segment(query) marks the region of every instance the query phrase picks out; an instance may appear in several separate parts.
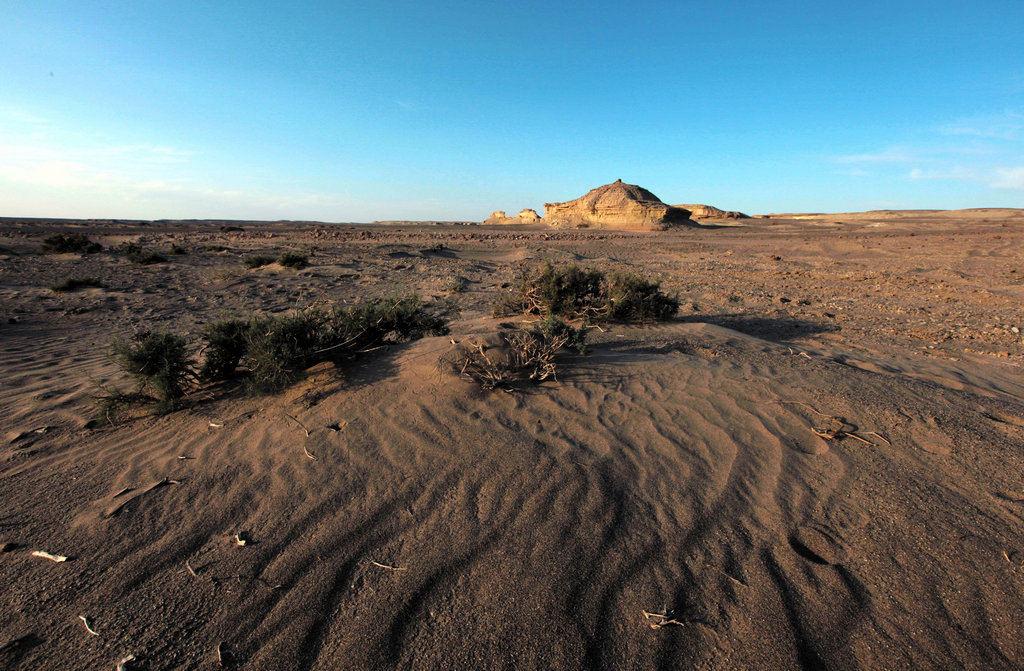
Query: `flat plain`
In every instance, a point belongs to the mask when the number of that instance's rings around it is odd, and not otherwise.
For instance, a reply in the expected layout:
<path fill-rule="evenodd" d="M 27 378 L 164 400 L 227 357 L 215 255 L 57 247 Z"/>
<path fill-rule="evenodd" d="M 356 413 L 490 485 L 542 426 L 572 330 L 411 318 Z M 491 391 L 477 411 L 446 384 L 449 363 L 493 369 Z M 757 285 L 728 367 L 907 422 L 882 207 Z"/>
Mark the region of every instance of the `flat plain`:
<path fill-rule="evenodd" d="M 129 668 L 366 669 L 765 669 L 1022 668 L 1024 656 L 1024 212 L 1019 209 L 775 216 L 653 233 L 443 224 L 356 225 L 307 223 L 0 220 L 0 544 L 0 660 L 6 669 L 111 669 L 131 654 Z M 447 311 L 451 333 L 368 352 L 343 369 L 321 364 L 282 394 L 251 397 L 230 386 L 196 389 L 186 410 L 103 424 L 92 400 L 98 385 L 128 384 L 110 355 L 110 340 L 143 329 L 165 329 L 197 340 L 202 324 L 225 316 L 280 313 L 312 305 L 350 305 L 395 293 L 416 293 Z M 490 308 L 519 271 L 545 262 L 644 273 L 682 300 L 679 315 L 666 323 L 591 328 L 591 353 L 560 360 L 557 379 L 509 393 L 483 390 L 440 364 L 458 345 L 536 317 L 494 319 Z M 43 239 L 58 232 L 82 232 L 106 248 L 97 254 L 37 254 Z M 246 267 L 245 256 L 307 253 L 308 268 Z M 166 254 L 164 263 L 138 266 L 114 250 L 130 241 Z M 102 286 L 57 293 L 49 288 L 71 277 L 96 278 Z M 56 563 L 35 550 L 69 558 Z"/>

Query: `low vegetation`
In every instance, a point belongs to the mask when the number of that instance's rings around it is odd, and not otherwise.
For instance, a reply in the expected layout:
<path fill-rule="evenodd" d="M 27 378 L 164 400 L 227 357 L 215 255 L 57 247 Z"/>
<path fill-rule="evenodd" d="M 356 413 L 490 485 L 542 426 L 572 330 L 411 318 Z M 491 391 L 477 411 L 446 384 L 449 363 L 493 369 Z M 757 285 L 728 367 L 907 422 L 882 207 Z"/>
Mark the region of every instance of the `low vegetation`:
<path fill-rule="evenodd" d="M 201 332 L 204 343 L 202 361 L 197 372 L 185 337 L 159 331 L 142 333 L 129 340 L 115 339 L 112 345 L 113 356 L 121 368 L 138 382 L 135 391 L 128 393 L 115 389 L 102 389 L 98 397 L 108 419 L 110 409 L 151 401 L 157 413 L 166 413 L 181 407 L 194 382 L 213 382 L 238 377 L 241 367 L 247 390 L 255 394 L 273 393 L 298 380 L 306 368 L 325 361 L 343 362 L 384 345 L 448 332 L 444 320 L 428 310 L 416 295 L 395 296 L 362 305 L 331 309 L 309 308 L 284 315 L 226 319 L 206 324 Z"/>
<path fill-rule="evenodd" d="M 131 242 L 123 245 L 121 251 L 130 262 L 140 265 L 148 265 L 166 262 L 167 258 L 161 254 L 138 243 Z"/>
<path fill-rule="evenodd" d="M 274 257 L 266 255 L 252 255 L 244 258 L 243 263 L 249 268 L 253 269 L 268 265 L 275 261 Z"/>
<path fill-rule="evenodd" d="M 306 267 L 308 264 L 308 256 L 304 254 L 289 252 L 285 252 L 276 260 L 281 266 L 299 269 Z"/>
<path fill-rule="evenodd" d="M 244 351 L 240 359 L 249 371 L 249 388 L 257 394 L 277 391 L 292 383 L 302 370 L 323 361 L 342 361 L 362 352 L 387 344 L 417 339 L 429 334 L 440 334 L 448 331 L 443 319 L 425 310 L 417 295 L 402 297 L 394 296 L 372 303 L 328 310 L 312 308 L 289 315 L 251 320 L 246 331 Z"/>
<path fill-rule="evenodd" d="M 586 353 L 585 328 L 576 329 L 558 317 L 549 317 L 532 330 L 518 330 L 500 334 L 501 345 L 489 348 L 485 343 L 474 343 L 461 349 L 455 360 L 454 364 L 461 376 L 477 383 L 484 389 L 503 389 L 510 392 L 520 381 L 527 381 L 537 384 L 549 379 L 556 379 L 556 356 L 564 347 L 582 353 Z"/>
<path fill-rule="evenodd" d="M 40 252 L 44 254 L 76 253 L 87 254 L 93 254 L 102 251 L 103 247 L 99 243 L 92 241 L 82 233 L 60 233 L 46 237 L 40 247 Z"/>
<path fill-rule="evenodd" d="M 609 275 L 597 270 L 582 269 L 574 264 L 560 269 L 547 262 L 538 272 L 523 272 L 514 281 L 511 292 L 503 296 L 494 307 L 494 316 L 506 316 L 518 314 L 552 315 L 592 322 L 608 321 L 645 322 L 669 319 L 675 315 L 679 306 L 678 298 L 661 292 L 659 283 L 650 281 L 634 273 L 614 272 Z"/>
<path fill-rule="evenodd" d="M 136 335 L 132 340 L 115 339 L 112 348 L 115 359 L 122 369 L 137 380 L 137 388 L 133 398 L 145 397 L 155 401 L 154 409 L 161 414 L 173 411 L 179 407 L 185 394 L 186 386 L 194 376 L 189 360 L 189 354 L 186 340 L 179 336 L 161 331 L 151 332 L 147 331 Z"/>
<path fill-rule="evenodd" d="M 91 277 L 68 277 L 61 282 L 50 287 L 52 291 L 60 293 L 65 292 L 71 292 L 81 288 L 89 287 L 102 288 L 106 286 L 99 278 Z"/>

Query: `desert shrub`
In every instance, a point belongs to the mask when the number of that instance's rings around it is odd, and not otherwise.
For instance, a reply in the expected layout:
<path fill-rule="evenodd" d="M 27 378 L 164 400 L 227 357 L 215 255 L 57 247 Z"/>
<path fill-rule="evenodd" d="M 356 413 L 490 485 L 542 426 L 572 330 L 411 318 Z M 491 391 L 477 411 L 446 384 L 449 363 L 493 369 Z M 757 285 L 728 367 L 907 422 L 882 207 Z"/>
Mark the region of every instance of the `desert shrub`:
<path fill-rule="evenodd" d="M 678 299 L 660 292 L 660 286 L 632 273 L 613 273 L 610 278 L 600 271 L 580 268 L 574 264 L 564 268 L 556 268 L 548 261 L 537 273 L 523 272 L 514 281 L 510 292 L 499 298 L 494 307 L 495 317 L 519 314 L 555 315 L 588 321 L 616 320 L 621 321 L 645 321 L 667 319 L 678 311 Z"/>
<path fill-rule="evenodd" d="M 562 346 L 576 351 L 581 354 L 587 353 L 586 338 L 586 326 L 576 328 L 557 316 L 550 315 L 535 326 L 531 332 L 546 340 L 553 341 L 562 340 Z"/>
<path fill-rule="evenodd" d="M 166 262 L 167 258 L 155 251 L 145 247 L 137 243 L 132 242 L 124 245 L 121 250 L 130 262 L 141 265 L 148 265 Z"/>
<path fill-rule="evenodd" d="M 56 234 L 46 237 L 40 247 L 40 252 L 44 254 L 73 253 L 91 254 L 100 252 L 103 248 L 100 244 L 90 240 L 83 234 L 78 232 L 66 234 Z"/>
<path fill-rule="evenodd" d="M 277 261 L 281 266 L 290 267 L 296 269 L 300 269 L 306 267 L 308 264 L 308 255 L 290 252 L 286 252 L 279 257 Z"/>
<path fill-rule="evenodd" d="M 275 261 L 274 257 L 266 255 L 251 255 L 243 259 L 243 262 L 247 267 L 252 269 L 261 267 L 269 264 Z"/>
<path fill-rule="evenodd" d="M 317 362 L 317 356 L 324 341 L 323 333 L 328 320 L 326 311 L 310 309 L 291 315 L 261 318 L 253 321 L 247 331 L 245 352 L 243 358 L 250 373 L 249 388 L 252 393 L 272 393 L 282 389 L 296 380 L 301 371 Z"/>
<path fill-rule="evenodd" d="M 187 250 L 179 245 L 172 243 L 169 249 L 169 255 L 183 255 L 187 254 Z"/>
<path fill-rule="evenodd" d="M 495 315 L 530 314 L 580 316 L 592 313 L 600 305 L 601 289 L 603 274 L 597 271 L 584 270 L 575 265 L 557 269 L 548 261 L 538 273 L 523 272 L 514 281 L 511 293 L 501 298 L 495 307 Z"/>
<path fill-rule="evenodd" d="M 512 389 L 519 380 L 528 380 L 536 384 L 549 379 L 556 379 L 556 354 L 563 348 L 573 348 L 581 353 L 585 353 L 585 330 L 576 329 L 557 317 L 550 317 L 531 330 L 520 330 L 500 334 L 501 346 L 489 348 L 481 342 L 462 349 L 454 361 L 460 375 L 477 383 L 484 389 Z"/>
<path fill-rule="evenodd" d="M 669 319 L 677 313 L 679 306 L 679 301 L 677 297 L 667 295 L 660 291 L 660 283 L 650 282 L 638 275 L 630 273 L 613 273 L 607 285 L 605 294 L 607 302 L 608 315 L 612 320 L 623 321 L 659 321 Z"/>
<path fill-rule="evenodd" d="M 227 379 L 233 375 L 246 351 L 250 322 L 242 319 L 225 319 L 204 325 L 202 334 L 205 341 L 203 363 L 199 372 L 200 378 L 213 381 Z"/>
<path fill-rule="evenodd" d="M 245 350 L 242 360 L 250 372 L 249 389 L 257 394 L 278 391 L 294 381 L 303 369 L 324 361 L 339 361 L 365 350 L 385 344 L 420 338 L 428 334 L 441 334 L 447 330 L 443 319 L 427 311 L 416 294 L 404 297 L 394 296 L 373 302 L 346 308 L 329 310 L 313 308 L 286 315 L 254 320 L 247 329 Z"/>
<path fill-rule="evenodd" d="M 53 292 L 71 292 L 83 287 L 93 287 L 102 288 L 106 286 L 99 278 L 91 277 L 68 277 L 60 283 L 49 287 Z"/>
<path fill-rule="evenodd" d="M 137 380 L 140 392 L 150 392 L 155 395 L 156 410 L 162 413 L 169 412 L 179 407 L 185 392 L 185 386 L 193 376 L 185 339 L 166 332 L 142 332 L 129 341 L 115 338 L 112 348 L 116 361 L 122 369 Z"/>

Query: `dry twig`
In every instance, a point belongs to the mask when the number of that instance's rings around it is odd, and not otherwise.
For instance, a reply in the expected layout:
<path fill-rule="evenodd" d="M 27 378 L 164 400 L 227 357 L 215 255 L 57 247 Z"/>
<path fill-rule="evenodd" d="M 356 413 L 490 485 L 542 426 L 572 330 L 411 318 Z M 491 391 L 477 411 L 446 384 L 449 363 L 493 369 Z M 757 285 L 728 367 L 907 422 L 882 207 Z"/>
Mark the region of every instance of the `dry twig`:
<path fill-rule="evenodd" d="M 673 625 L 680 626 L 684 626 L 687 624 L 671 618 L 671 613 L 654 613 L 644 610 L 642 612 L 649 627 L 653 629 L 658 629 Z"/>
<path fill-rule="evenodd" d="M 83 622 L 85 627 L 89 634 L 96 636 L 100 634 L 91 628 L 87 619 L 85 616 L 78 616 Z"/>
<path fill-rule="evenodd" d="M 388 565 L 377 562 L 373 560 L 370 560 L 370 563 L 376 566 L 387 570 L 396 571 L 402 571 L 407 570 L 407 568 Z"/>
<path fill-rule="evenodd" d="M 287 413 L 284 413 L 286 417 L 293 420 L 295 422 L 304 430 L 306 437 L 309 437 L 310 433 L 308 428 L 300 421 L 295 417 Z"/>

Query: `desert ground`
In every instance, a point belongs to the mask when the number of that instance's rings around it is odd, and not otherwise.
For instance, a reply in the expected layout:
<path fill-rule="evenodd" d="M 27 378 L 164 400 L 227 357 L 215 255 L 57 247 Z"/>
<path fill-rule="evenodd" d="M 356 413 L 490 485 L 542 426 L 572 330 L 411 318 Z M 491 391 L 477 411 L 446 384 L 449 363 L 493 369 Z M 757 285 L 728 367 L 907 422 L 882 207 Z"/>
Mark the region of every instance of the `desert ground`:
<path fill-rule="evenodd" d="M 780 215 L 650 233 L 470 225 L 0 220 L 0 604 L 0 665 L 7 669 L 113 669 L 128 656 L 127 669 L 670 669 L 1024 669 L 1024 214 L 1021 210 Z M 131 384 L 109 355 L 111 339 L 142 329 L 165 329 L 197 339 L 202 324 L 227 315 L 279 313 L 314 304 L 355 304 L 399 291 L 447 306 L 450 332 L 367 353 L 343 369 L 321 364 L 283 394 L 253 397 L 232 386 L 196 389 L 186 410 L 104 423 L 93 400 L 99 386 Z M 642 272 L 682 299 L 677 318 L 652 325 L 609 324 L 590 330 L 591 353 L 564 355 L 556 379 L 510 392 L 482 390 L 440 363 L 458 345 L 536 317 L 494 319 L 490 308 L 519 270 L 545 262 Z M 106 248 L 98 254 L 37 254 L 43 238 L 58 232 L 83 232 Z M 126 241 L 179 252 L 154 265 L 134 265 L 115 249 Z M 308 253 L 308 268 L 245 267 L 245 255 Z M 60 293 L 48 288 L 74 275 L 99 278 L 105 286 Z"/>

